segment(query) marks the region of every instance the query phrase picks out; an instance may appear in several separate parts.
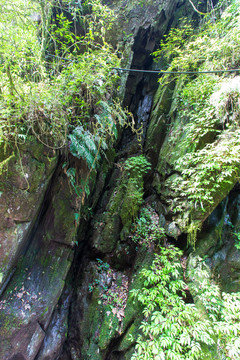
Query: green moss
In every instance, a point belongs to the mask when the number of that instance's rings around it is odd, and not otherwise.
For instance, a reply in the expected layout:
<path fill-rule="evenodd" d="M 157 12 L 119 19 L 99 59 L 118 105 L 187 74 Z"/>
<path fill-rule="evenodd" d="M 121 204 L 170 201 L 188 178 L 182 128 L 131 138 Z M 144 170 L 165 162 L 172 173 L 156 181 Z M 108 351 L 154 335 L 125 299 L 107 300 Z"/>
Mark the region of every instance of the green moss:
<path fill-rule="evenodd" d="M 157 151 L 157 147 L 152 143 L 154 132 L 158 133 L 162 131 L 162 114 L 167 117 L 170 124 L 165 140 L 160 152 L 154 185 L 163 202 L 167 204 L 168 212 L 184 233 L 188 231 L 190 239 L 196 237 L 196 223 L 201 224 L 234 186 L 238 180 L 240 172 L 239 140 L 239 79 L 235 76 L 227 79 L 215 74 L 199 74 L 198 76 L 192 77 L 184 75 L 177 79 L 171 103 L 167 94 L 167 87 L 175 84 L 170 82 L 168 75 L 162 80 L 169 84 L 165 87 L 161 84 L 154 100 L 153 111 L 148 132 L 147 146 L 149 153 Z M 189 43 L 185 42 L 179 52 L 175 54 L 172 41 L 177 41 L 174 37 L 167 40 L 165 44 L 173 60 L 169 65 L 169 69 L 181 68 L 193 70 L 194 66 L 197 70 L 209 68 L 210 61 L 219 66 L 219 61 L 229 65 L 233 62 L 230 44 L 227 51 L 226 44 L 234 43 L 239 31 L 236 20 L 240 15 L 238 10 L 233 6 L 225 10 L 225 14 L 211 27 L 206 26 L 196 35 L 192 37 Z M 199 63 L 200 42 L 205 49 L 208 56 Z M 222 32 L 227 17 L 229 31 Z M 223 60 L 222 53 L 223 47 L 226 55 Z M 177 30 L 171 34 L 179 34 Z M 213 46 L 208 48 L 210 42 Z M 234 60 L 238 60 L 238 54 Z M 151 151 L 151 145 L 155 146 Z M 178 40 L 182 41 L 182 36 Z"/>
<path fill-rule="evenodd" d="M 122 329 L 123 333 L 131 323 L 135 324 L 136 329 L 138 329 L 142 320 L 142 305 L 130 295 L 131 294 L 131 290 L 136 289 L 140 289 L 144 286 L 143 281 L 140 275 L 141 270 L 150 266 L 153 260 L 153 254 L 146 252 L 146 249 L 141 248 L 138 252 L 134 267 L 134 271 L 131 282 L 130 281 L 129 293 L 126 307 L 124 312 L 125 316 L 123 320 Z"/>
<path fill-rule="evenodd" d="M 42 254 L 44 255 L 40 257 L 39 262 L 41 266 L 43 269 L 47 269 L 48 266 L 50 266 L 52 259 L 51 255 L 47 256 L 46 254 Z"/>
<path fill-rule="evenodd" d="M 64 241 L 70 243 L 72 242 L 76 231 L 75 224 L 74 210 L 70 207 L 70 201 L 69 201 L 71 197 L 69 188 L 68 187 L 65 189 L 61 189 L 63 190 L 56 194 L 53 202 L 54 212 L 54 229 L 58 232 L 56 233 L 61 233 L 65 235 L 64 237 Z"/>
<path fill-rule="evenodd" d="M 84 314 L 84 318 L 81 327 L 82 339 L 84 339 L 82 350 L 82 354 L 83 358 L 90 359 L 101 359 L 99 352 L 98 341 L 99 333 L 101 325 L 102 317 L 102 305 L 99 301 L 99 290 L 96 286 L 92 293 L 91 300 L 86 312 Z"/>
<path fill-rule="evenodd" d="M 121 239 L 127 238 L 125 237 L 129 235 L 131 225 L 134 218 L 136 218 L 143 198 L 143 182 L 142 175 L 136 174 L 131 174 L 129 178 L 127 173 L 123 173 L 120 182 L 117 186 L 110 199 L 106 215 L 101 220 L 105 225 L 103 230 L 98 230 L 99 235 L 95 235 L 94 244 L 101 252 L 108 253 L 113 250 L 119 237 L 120 229 L 122 224 L 123 228 L 120 235 Z"/>
<path fill-rule="evenodd" d="M 111 252 L 114 248 L 116 244 L 118 238 L 119 228 L 119 219 L 116 215 L 110 218 L 109 216 L 108 219 L 107 224 L 106 224 L 102 233 L 101 240 L 98 247 L 102 252 L 107 253 Z"/>
<path fill-rule="evenodd" d="M 129 328 L 125 334 L 120 343 L 118 349 L 118 351 L 125 351 L 134 345 L 135 345 L 136 340 L 139 333 L 139 326 L 136 326 L 136 325 L 134 322 Z M 139 324 L 137 325 L 140 325 L 140 321 Z"/>
<path fill-rule="evenodd" d="M 134 354 L 134 346 L 132 347 L 125 352 L 122 358 L 122 360 L 127 360 L 131 359 L 133 354 Z"/>
<path fill-rule="evenodd" d="M 4 314 L 2 311 L 2 313 L 0 316 L 0 338 L 3 339 L 8 339 L 8 336 L 12 334 L 13 329 L 18 329 L 20 325 L 20 321 L 19 321 L 18 317 L 13 314 Z M 8 345 L 9 347 L 9 344 Z"/>
<path fill-rule="evenodd" d="M 150 164 L 143 155 L 139 155 L 141 156 L 132 157 L 127 160 L 124 165 L 124 169 L 121 180 L 114 195 L 111 199 L 109 212 L 113 214 L 117 212 L 120 216 L 122 222 L 123 228 L 121 232 L 121 241 L 129 235 L 130 229 L 132 222 L 137 216 L 143 197 L 143 177 L 150 169 Z"/>
<path fill-rule="evenodd" d="M 0 177 L 3 173 L 3 172 L 7 171 L 8 163 L 11 162 L 9 161 L 15 157 L 15 155 L 13 154 L 11 155 L 5 159 L 0 162 Z"/>
<path fill-rule="evenodd" d="M 121 235 L 122 239 L 124 239 L 129 234 L 131 225 L 134 219 L 137 217 L 143 197 L 143 181 L 142 179 L 138 179 L 130 178 L 127 185 L 126 190 L 121 209 L 120 213 L 121 221 L 122 219 L 123 229 Z"/>
<path fill-rule="evenodd" d="M 126 189 L 126 179 L 122 178 L 121 181 L 121 183 L 116 187 L 116 191 L 113 194 L 110 200 L 109 205 L 109 214 L 112 216 L 118 214 L 119 214 L 121 208 L 125 193 Z"/>
<path fill-rule="evenodd" d="M 118 331 L 119 327 L 119 321 L 117 317 L 117 316 L 112 313 L 112 307 L 108 305 L 104 307 L 104 318 L 102 323 L 101 324 L 98 343 L 100 349 L 102 350 L 106 350 L 111 341 L 116 335 Z"/>
<path fill-rule="evenodd" d="M 100 325 L 101 311 L 102 311 L 101 307 L 99 303 L 99 290 L 96 286 L 92 293 L 90 304 L 88 308 L 88 310 L 86 314 L 83 329 L 84 336 L 87 340 L 91 337 L 94 332 L 94 330 L 98 329 Z"/>
<path fill-rule="evenodd" d="M 29 188 L 29 192 L 36 192 L 38 188 L 41 184 L 40 181 L 44 179 L 46 167 L 44 163 L 37 163 L 39 164 L 35 164 L 36 168 L 34 172 L 34 169 L 33 171 L 31 170 L 32 173 L 30 186 Z"/>
<path fill-rule="evenodd" d="M 32 156 L 38 161 L 42 162 L 46 160 L 44 158 L 47 156 L 44 154 L 48 154 L 48 158 L 51 151 L 51 150 L 46 148 L 44 145 L 37 141 L 38 140 L 34 137 L 29 138 L 31 139 L 28 138 L 28 142 L 30 139 L 31 146 L 29 149 L 29 145 L 28 145 L 26 150 L 30 151 Z"/>
<path fill-rule="evenodd" d="M 197 234 L 200 229 L 201 225 L 201 222 L 197 221 L 191 221 L 189 225 L 188 224 L 187 233 L 188 234 L 187 239 L 188 245 L 191 245 L 195 250 L 195 245 L 197 237 Z"/>

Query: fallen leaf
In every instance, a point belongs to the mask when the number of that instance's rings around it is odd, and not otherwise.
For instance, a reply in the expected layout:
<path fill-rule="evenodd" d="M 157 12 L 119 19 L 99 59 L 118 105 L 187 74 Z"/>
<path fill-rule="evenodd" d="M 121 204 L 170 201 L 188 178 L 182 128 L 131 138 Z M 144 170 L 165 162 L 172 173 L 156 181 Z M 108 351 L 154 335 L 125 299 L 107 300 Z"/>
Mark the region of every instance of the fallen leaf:
<path fill-rule="evenodd" d="M 121 309 L 118 313 L 121 317 L 125 317 L 124 310 Z"/>
<path fill-rule="evenodd" d="M 117 312 L 117 308 L 113 308 L 112 311 L 113 314 L 116 315 L 118 311 Z"/>

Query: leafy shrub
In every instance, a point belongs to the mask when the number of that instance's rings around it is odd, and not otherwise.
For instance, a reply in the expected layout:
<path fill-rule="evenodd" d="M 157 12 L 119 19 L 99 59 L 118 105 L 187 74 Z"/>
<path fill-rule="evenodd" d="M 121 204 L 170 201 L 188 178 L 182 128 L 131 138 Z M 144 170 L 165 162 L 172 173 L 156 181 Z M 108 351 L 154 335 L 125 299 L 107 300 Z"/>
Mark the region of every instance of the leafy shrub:
<path fill-rule="evenodd" d="M 142 289 L 132 290 L 132 294 L 143 306 L 144 320 L 141 325 L 141 333 L 138 337 L 132 360 L 143 360 L 147 359 L 162 360 L 182 360 L 218 358 L 236 360 L 240 355 L 240 317 L 239 313 L 240 299 L 240 293 L 232 294 L 221 293 L 220 288 L 209 278 L 209 274 L 204 267 L 198 268 L 197 276 L 199 280 L 191 288 L 194 294 L 194 298 L 198 305 L 184 302 L 186 285 L 183 280 L 183 273 L 180 261 L 183 252 L 171 246 L 167 248 L 160 248 L 160 254 L 156 255 L 150 268 L 142 270 L 141 275 L 145 285 Z M 196 273 L 196 269 L 194 269 L 193 279 Z"/>
<path fill-rule="evenodd" d="M 1 5 L 2 15 L 0 25 L 0 31 L 4 30 L 4 34 L 1 38 L 0 75 L 1 101 L 0 112 L 1 122 L 0 141 L 8 142 L 13 140 L 24 141 L 30 132 L 34 134 L 43 143 L 56 149 L 67 146 L 67 134 L 72 131 L 72 126 L 82 125 L 82 121 L 92 120 L 93 112 L 97 112 L 96 105 L 100 100 L 105 100 L 113 90 L 113 85 L 117 78 L 116 74 L 109 74 L 109 68 L 118 65 L 120 61 L 111 46 L 106 43 L 104 36 L 99 30 L 104 21 L 109 26 L 114 17 L 113 11 L 101 4 L 100 0 L 94 0 L 88 3 L 88 11 L 84 14 L 76 6 L 72 14 L 74 21 L 84 21 L 84 35 L 80 37 L 75 35 L 72 31 L 73 21 L 69 21 L 64 14 L 64 6 L 58 8 L 56 23 L 50 24 L 53 6 L 52 2 L 31 1 L 14 0 L 11 4 L 4 0 Z M 38 27 L 31 19 L 32 13 L 42 13 L 42 25 Z M 37 35 L 40 31 L 41 42 L 37 40 Z M 5 39 L 7 28 L 9 42 Z M 53 48 L 49 49 L 50 43 L 54 44 Z M 5 26 L 6 22 L 12 26 Z"/>
<path fill-rule="evenodd" d="M 144 281 L 144 288 L 132 291 L 132 295 L 144 306 L 143 312 L 145 319 L 140 327 L 143 333 L 138 337 L 134 355 L 132 356 L 132 360 L 153 359 L 161 360 L 176 359 L 201 359 L 201 342 L 211 346 L 214 342 L 211 337 L 213 333 L 209 320 L 202 320 L 200 315 L 193 304 L 186 304 L 183 299 L 183 290 L 186 286 L 182 279 L 182 270 L 179 258 L 183 253 L 179 250 L 171 246 L 168 248 L 160 248 L 160 254 L 155 256 L 153 263 L 150 268 L 142 270 L 141 275 Z"/>
<path fill-rule="evenodd" d="M 69 3 L 68 11 L 66 2 L 58 5 L 53 17 L 54 2 L 15 0 L 10 3 L 4 0 L 1 5 L 2 15 L 0 23 L 0 31 L 4 32 L 6 22 L 12 25 L 7 28 L 10 40 L 6 41 L 5 34 L 0 40 L 2 51 L 0 55 L 0 141 L 14 146 L 20 142 L 25 142 L 30 134 L 35 136 L 41 143 L 55 150 L 63 149 L 68 147 L 73 156 L 86 162 L 88 173 L 85 179 L 80 179 L 75 169 L 64 163 L 65 171 L 78 197 L 82 194 L 82 203 L 89 192 L 89 181 L 100 160 L 101 155 L 116 139 L 120 127 L 126 124 L 128 115 L 113 98 L 118 75 L 110 69 L 120 64 L 119 54 L 105 41 L 105 30 L 111 28 L 115 15 L 113 11 L 99 0 L 85 1 L 78 6 Z M 40 13 L 42 18 L 41 25 L 37 25 L 31 19 L 32 13 Z M 80 37 L 75 32 L 76 23 L 82 26 Z"/>
<path fill-rule="evenodd" d="M 240 233 L 238 232 L 237 232 L 235 233 L 234 234 L 236 238 L 235 239 L 235 246 L 239 251 L 240 249 Z"/>
<path fill-rule="evenodd" d="M 238 35 L 239 31 L 239 23 L 238 19 L 240 14 L 239 7 L 239 0 L 232 0 L 225 11 L 218 11 L 217 18 L 213 21 L 207 17 L 200 28 L 195 31 L 187 20 L 183 18 L 179 29 L 171 29 L 169 33 L 160 44 L 160 49 L 153 54 L 157 57 L 166 57 L 170 64 L 167 70 L 208 70 L 228 68 L 228 66 L 235 68 L 239 61 L 239 51 L 240 47 Z M 219 6 L 225 8 L 226 4 L 219 2 Z"/>
<path fill-rule="evenodd" d="M 208 267 L 201 258 L 196 258 L 196 267 L 188 269 L 187 276 L 191 279 L 190 288 L 194 296 L 195 301 L 199 306 L 199 310 L 204 309 L 206 314 L 211 321 L 211 327 L 214 333 L 213 339 L 215 343 L 218 356 L 217 358 L 234 360 L 240 357 L 240 343 L 239 339 L 240 331 L 240 317 L 239 313 L 240 299 L 240 293 L 233 293 L 229 294 L 221 291 L 220 287 L 211 278 L 211 273 Z"/>
<path fill-rule="evenodd" d="M 177 75 L 177 84 L 174 95 L 174 102 L 169 115 L 174 119 L 169 132 L 169 144 L 172 149 L 170 163 L 172 167 L 171 171 L 175 176 L 168 177 L 164 184 L 166 194 L 170 193 L 174 200 L 169 199 L 169 210 L 173 212 L 181 229 L 190 233 L 192 229 L 196 229 L 206 217 L 227 194 L 238 180 L 240 173 L 240 164 L 239 149 L 240 145 L 239 128 L 240 123 L 239 100 L 240 96 L 239 87 L 239 79 L 233 75 L 226 81 L 226 74 L 198 74 L 199 71 L 238 68 L 240 63 L 239 21 L 240 17 L 239 0 L 234 0 L 231 4 L 214 22 L 205 20 L 201 28 L 192 32 L 186 24 L 180 29 L 172 31 L 162 44 L 160 50 L 155 54 L 159 57 L 164 56 L 171 61 L 167 70 L 178 70 L 197 71 L 194 75 Z M 162 78 L 162 84 L 166 83 L 174 78 L 168 75 Z M 223 1 L 218 6 L 224 6 Z M 188 41 L 184 40 L 188 35 Z M 194 224 L 195 220 L 199 224 Z"/>
<path fill-rule="evenodd" d="M 124 170 L 128 175 L 129 177 L 136 178 L 139 180 L 141 180 L 143 176 L 144 175 L 151 169 L 151 165 L 146 159 L 143 155 L 139 155 L 141 156 L 132 157 L 126 160 L 126 161 L 124 165 Z"/>
<path fill-rule="evenodd" d="M 159 245 L 160 243 L 166 236 L 164 228 L 159 226 L 159 218 L 155 211 L 149 206 L 147 206 L 142 208 L 140 212 L 139 217 L 132 226 L 132 240 L 138 244 L 146 247 L 150 245 L 150 244 L 154 244 Z"/>
<path fill-rule="evenodd" d="M 88 130 L 84 130 L 82 126 L 77 126 L 69 136 L 70 141 L 71 139 L 70 150 L 73 156 L 77 157 L 77 158 L 85 160 L 87 164 L 90 169 L 96 167 L 96 163 L 99 158 L 99 155 L 98 144 L 94 138 L 94 135 L 89 131 Z"/>

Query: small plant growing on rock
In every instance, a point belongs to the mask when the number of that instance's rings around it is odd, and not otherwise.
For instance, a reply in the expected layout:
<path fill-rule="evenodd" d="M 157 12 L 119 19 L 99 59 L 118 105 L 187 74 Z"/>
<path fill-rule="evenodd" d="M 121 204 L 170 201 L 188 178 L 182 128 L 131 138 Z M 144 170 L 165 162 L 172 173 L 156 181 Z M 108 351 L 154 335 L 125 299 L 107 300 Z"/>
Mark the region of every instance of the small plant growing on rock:
<path fill-rule="evenodd" d="M 108 271 L 110 267 L 110 265 L 106 262 L 105 262 L 102 260 L 98 258 L 97 259 L 98 264 L 97 267 L 99 272 L 106 271 Z"/>
<path fill-rule="evenodd" d="M 151 165 L 143 155 L 139 155 L 141 156 L 132 157 L 127 160 L 124 165 L 124 169 L 130 177 L 135 178 L 139 178 L 137 179 L 141 180 L 143 175 L 144 175 L 151 169 Z"/>
<path fill-rule="evenodd" d="M 132 229 L 133 234 L 132 239 L 136 243 L 146 247 L 150 244 L 158 244 L 165 239 L 166 234 L 165 229 L 159 226 L 159 217 L 155 211 L 149 206 L 148 206 L 141 209 L 139 217 L 137 221 L 133 224 Z"/>
<path fill-rule="evenodd" d="M 134 355 L 132 356 L 132 360 L 155 359 L 163 360 L 164 359 L 198 359 L 201 351 L 201 342 L 211 345 L 213 341 L 211 337 L 212 331 L 209 325 L 209 320 L 200 321 L 200 317 L 193 304 L 185 304 L 183 297 L 183 291 L 185 285 L 182 279 L 182 271 L 179 257 L 182 256 L 182 252 L 170 245 L 168 248 L 161 248 L 159 255 L 156 255 L 152 265 L 149 269 L 143 269 L 141 275 L 144 280 L 144 288 L 132 291 L 132 294 L 144 307 L 143 313 L 145 318 L 141 326 L 142 334 L 138 337 Z"/>
<path fill-rule="evenodd" d="M 144 282 L 144 287 L 132 290 L 132 296 L 142 304 L 144 319 L 140 327 L 142 332 L 138 337 L 135 352 L 130 360 L 143 360 L 148 359 L 165 360 L 225 359 L 234 360 L 240 358 L 240 343 L 239 339 L 240 329 L 240 317 L 239 313 L 240 299 L 240 293 L 231 294 L 221 293 L 220 287 L 210 279 L 201 259 L 200 263 L 202 267 L 197 270 L 202 274 L 199 278 L 201 282 L 197 282 L 191 288 L 197 303 L 184 303 L 185 295 L 183 290 L 187 288 L 183 278 L 183 273 L 180 258 L 183 252 L 169 245 L 168 248 L 160 247 L 160 254 L 156 254 L 154 261 L 150 267 L 141 271 L 141 275 Z M 194 268 L 194 278 L 196 273 Z"/>
<path fill-rule="evenodd" d="M 240 249 L 240 232 L 236 232 L 235 234 L 234 232 L 235 238 L 236 236 L 235 241 L 235 246 L 239 251 Z"/>
<path fill-rule="evenodd" d="M 123 234 L 128 236 L 132 222 L 137 217 L 140 206 L 143 200 L 143 192 L 144 183 L 143 176 L 151 169 L 151 165 L 143 155 L 132 157 L 126 160 L 122 167 L 123 171 L 121 182 L 115 197 L 115 204 L 120 203 L 121 205 L 120 216 L 122 221 L 123 227 Z"/>

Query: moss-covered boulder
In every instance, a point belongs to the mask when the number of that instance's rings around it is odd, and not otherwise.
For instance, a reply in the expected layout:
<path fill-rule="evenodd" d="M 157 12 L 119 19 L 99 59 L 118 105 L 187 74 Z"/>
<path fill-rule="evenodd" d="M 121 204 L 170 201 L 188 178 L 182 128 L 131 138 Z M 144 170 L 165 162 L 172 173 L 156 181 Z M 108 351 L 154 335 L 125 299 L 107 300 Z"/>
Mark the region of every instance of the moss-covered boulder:
<path fill-rule="evenodd" d="M 129 158 L 122 166 L 122 170 L 119 174 L 120 178 L 112 189 L 105 211 L 101 214 L 97 215 L 93 221 L 93 231 L 91 237 L 93 246 L 97 251 L 101 251 L 103 254 L 110 253 L 115 249 L 116 245 L 119 240 L 123 241 L 128 237 L 132 223 L 137 216 L 143 197 L 143 175 L 150 169 L 150 165 L 144 156 L 138 156 Z"/>
<path fill-rule="evenodd" d="M 169 125 L 164 142 L 159 154 L 157 169 L 154 179 L 153 184 L 163 203 L 168 204 L 168 217 L 177 224 L 181 231 L 195 234 L 205 220 L 236 184 L 240 171 L 240 160 L 238 155 L 239 141 L 239 128 L 235 122 L 230 122 L 227 127 L 223 126 L 224 119 L 227 111 L 219 112 L 219 108 L 226 104 L 231 96 L 231 91 L 222 93 L 222 97 L 216 102 L 216 95 L 223 87 L 226 81 L 218 82 L 214 76 L 200 76 L 193 80 L 179 77 L 172 95 L 172 104 L 167 115 L 169 121 Z M 152 130 L 159 120 L 166 116 L 163 106 L 162 114 L 157 111 L 152 115 L 147 142 L 149 150 L 151 148 Z M 161 103 L 166 91 L 165 85 L 156 95 L 155 103 Z M 236 79 L 228 79 L 228 85 L 230 89 L 234 86 Z M 234 117 L 238 118 L 238 108 L 233 106 Z M 191 105 L 197 100 L 198 95 L 202 100 L 196 105 Z M 155 129 L 155 133 L 162 130 L 161 121 L 159 127 Z M 192 110 L 187 113 L 186 106 L 193 106 Z M 194 109 L 197 107 L 201 115 Z"/>

